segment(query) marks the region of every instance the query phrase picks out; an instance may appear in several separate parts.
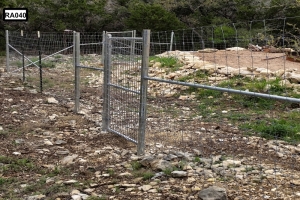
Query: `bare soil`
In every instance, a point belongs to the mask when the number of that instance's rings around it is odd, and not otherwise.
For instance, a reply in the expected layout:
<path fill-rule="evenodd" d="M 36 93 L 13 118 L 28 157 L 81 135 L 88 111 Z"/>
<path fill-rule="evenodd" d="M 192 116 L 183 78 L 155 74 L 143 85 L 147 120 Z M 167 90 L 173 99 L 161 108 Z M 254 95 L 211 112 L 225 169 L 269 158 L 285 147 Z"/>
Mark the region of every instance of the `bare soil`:
<path fill-rule="evenodd" d="M 230 67 L 237 68 L 246 67 L 251 69 L 260 68 L 265 68 L 274 71 L 281 69 L 288 71 L 289 70 L 294 70 L 300 72 L 300 62 L 295 62 L 288 60 L 286 54 L 282 53 L 274 53 L 258 52 L 254 52 L 246 50 L 240 51 L 230 51 L 220 50 L 213 53 L 195 53 L 195 55 L 199 56 L 201 59 L 221 65 L 229 66 Z"/>

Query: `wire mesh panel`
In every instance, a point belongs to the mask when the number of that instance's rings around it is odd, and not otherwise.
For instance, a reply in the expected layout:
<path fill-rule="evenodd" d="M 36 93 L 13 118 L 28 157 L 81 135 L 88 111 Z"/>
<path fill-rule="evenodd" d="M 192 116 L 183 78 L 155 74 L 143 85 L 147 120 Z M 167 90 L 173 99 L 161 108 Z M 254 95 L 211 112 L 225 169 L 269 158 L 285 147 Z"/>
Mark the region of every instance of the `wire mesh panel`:
<path fill-rule="evenodd" d="M 136 143 L 137 142 L 139 123 L 140 79 L 141 75 L 142 53 L 142 38 L 110 37 L 108 41 L 110 49 L 105 51 L 106 55 L 105 59 L 109 62 L 109 71 L 108 94 L 108 106 L 107 110 L 109 118 L 107 130 L 118 134 Z"/>

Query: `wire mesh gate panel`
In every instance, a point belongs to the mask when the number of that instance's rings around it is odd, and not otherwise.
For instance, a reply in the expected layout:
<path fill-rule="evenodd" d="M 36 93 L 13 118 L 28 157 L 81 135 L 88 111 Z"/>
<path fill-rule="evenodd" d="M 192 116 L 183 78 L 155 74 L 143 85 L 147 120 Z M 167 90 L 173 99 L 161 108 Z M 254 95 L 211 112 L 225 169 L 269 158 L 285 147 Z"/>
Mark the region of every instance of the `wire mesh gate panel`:
<path fill-rule="evenodd" d="M 135 143 L 138 143 L 138 139 L 140 119 L 140 109 L 141 73 L 143 49 L 143 39 L 135 37 L 111 37 L 108 33 L 106 37 L 104 67 L 104 101 L 103 124 L 103 129 L 117 134 Z"/>

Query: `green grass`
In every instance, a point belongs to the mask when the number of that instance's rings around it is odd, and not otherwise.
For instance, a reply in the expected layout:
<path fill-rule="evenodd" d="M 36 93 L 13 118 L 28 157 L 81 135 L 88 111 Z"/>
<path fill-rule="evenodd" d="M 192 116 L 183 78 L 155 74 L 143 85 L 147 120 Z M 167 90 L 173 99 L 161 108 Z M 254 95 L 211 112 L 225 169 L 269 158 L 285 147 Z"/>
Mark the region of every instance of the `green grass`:
<path fill-rule="evenodd" d="M 241 125 L 241 128 L 245 128 L 249 130 L 251 130 L 258 134 L 262 137 L 268 139 L 278 139 L 286 141 L 290 143 L 296 142 L 300 142 L 300 126 L 299 122 L 300 118 L 300 113 L 292 113 L 294 114 L 289 114 L 288 118 L 282 117 L 281 117 L 277 119 L 273 119 L 267 120 L 267 119 L 256 121 L 252 121 Z"/>
<path fill-rule="evenodd" d="M 170 70 L 171 72 L 179 70 L 179 68 L 183 66 L 176 57 L 165 57 L 151 56 L 149 60 L 153 62 L 160 62 L 162 68 L 166 68 Z"/>
<path fill-rule="evenodd" d="M 25 59 L 24 67 L 25 66 L 30 67 L 34 67 L 39 66 L 39 58 L 37 57 L 28 58 L 31 60 L 31 62 Z M 43 60 L 41 62 L 42 68 L 55 68 L 56 66 L 55 67 L 55 62 L 51 61 L 47 61 Z M 15 61 L 11 64 L 18 66 L 16 67 L 21 68 L 23 66 L 22 59 L 21 57 L 20 60 Z M 31 64 L 28 66 L 26 65 Z M 33 63 L 35 64 L 32 64 Z"/>
<path fill-rule="evenodd" d="M 0 163 L 4 164 L 4 165 L 0 167 L 0 171 L 1 171 L 5 174 L 9 174 L 13 172 L 26 171 L 31 171 L 35 169 L 36 169 L 36 167 L 34 163 L 29 160 L 25 158 L 21 159 L 11 157 L 1 156 L 0 157 Z"/>
<path fill-rule="evenodd" d="M 141 163 L 137 161 L 133 161 L 129 164 L 131 164 L 132 168 L 134 171 L 137 170 L 141 169 L 142 167 Z"/>

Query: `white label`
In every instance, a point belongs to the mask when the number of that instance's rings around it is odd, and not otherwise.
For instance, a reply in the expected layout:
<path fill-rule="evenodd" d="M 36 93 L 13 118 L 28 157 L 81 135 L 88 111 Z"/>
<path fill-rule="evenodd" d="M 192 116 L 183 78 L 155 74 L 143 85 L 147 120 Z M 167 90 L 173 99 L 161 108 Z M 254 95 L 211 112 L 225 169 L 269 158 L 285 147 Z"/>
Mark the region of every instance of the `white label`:
<path fill-rule="evenodd" d="M 28 19 L 28 9 L 19 9 L 13 8 L 15 9 L 4 8 L 3 16 L 3 20 L 6 21 L 27 21 Z"/>

